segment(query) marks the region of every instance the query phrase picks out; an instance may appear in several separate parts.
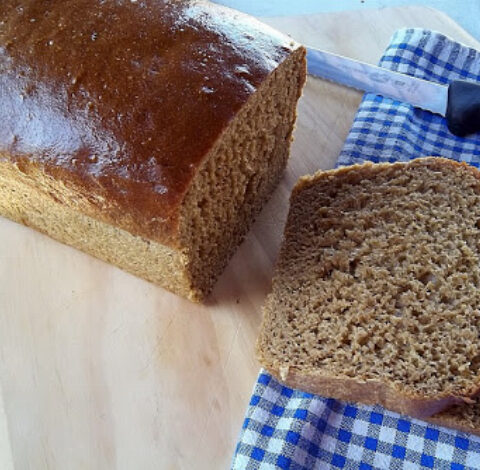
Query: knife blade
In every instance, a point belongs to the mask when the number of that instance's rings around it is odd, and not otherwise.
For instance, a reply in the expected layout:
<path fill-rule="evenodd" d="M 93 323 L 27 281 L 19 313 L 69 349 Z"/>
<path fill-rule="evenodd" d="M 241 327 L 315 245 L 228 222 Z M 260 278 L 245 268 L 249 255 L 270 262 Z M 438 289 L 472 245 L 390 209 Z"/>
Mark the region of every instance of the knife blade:
<path fill-rule="evenodd" d="M 390 98 L 441 115 L 446 118 L 449 130 L 455 135 L 462 137 L 480 130 L 480 83 L 461 80 L 453 80 L 447 85 L 443 85 L 404 74 L 332 53 L 314 48 L 307 48 L 307 54 L 308 74 L 341 84 L 345 86 Z"/>

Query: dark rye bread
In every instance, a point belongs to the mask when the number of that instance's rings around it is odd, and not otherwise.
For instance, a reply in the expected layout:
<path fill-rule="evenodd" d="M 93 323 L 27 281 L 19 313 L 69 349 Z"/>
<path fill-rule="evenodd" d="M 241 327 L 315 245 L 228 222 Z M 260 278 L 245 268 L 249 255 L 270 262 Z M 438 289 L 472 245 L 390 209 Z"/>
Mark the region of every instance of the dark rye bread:
<path fill-rule="evenodd" d="M 296 107 L 305 79 L 305 49 L 282 34 L 244 14 L 203 0 L 100 1 L 96 0 L 0 0 L 0 215 L 24 224 L 197 302 L 204 299 L 279 181 L 287 161 L 296 115 Z"/>
<path fill-rule="evenodd" d="M 470 403 L 480 388 L 480 268 L 480 174 L 475 168 L 440 158 L 430 157 L 403 163 L 374 165 L 370 163 L 323 172 L 301 179 L 294 188 L 283 244 L 274 276 L 272 292 L 267 299 L 257 348 L 259 360 L 264 367 L 288 385 L 343 400 L 382 405 L 388 409 L 422 418 L 431 416 L 453 405 Z"/>

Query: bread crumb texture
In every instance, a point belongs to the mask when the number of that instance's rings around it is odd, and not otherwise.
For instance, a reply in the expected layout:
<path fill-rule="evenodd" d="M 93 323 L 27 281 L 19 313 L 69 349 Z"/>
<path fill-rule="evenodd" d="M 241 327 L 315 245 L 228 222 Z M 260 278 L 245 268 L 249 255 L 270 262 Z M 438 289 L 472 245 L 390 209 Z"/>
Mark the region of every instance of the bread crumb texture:
<path fill-rule="evenodd" d="M 254 219 L 277 186 L 287 163 L 296 116 L 296 108 L 305 80 L 305 68 L 304 49 L 298 49 L 277 68 L 238 114 L 205 161 L 194 181 L 182 205 L 180 220 L 181 243 L 187 260 L 187 270 L 193 295 L 200 299 L 209 293 L 218 277 L 249 229 Z"/>
<path fill-rule="evenodd" d="M 316 174 L 302 179 L 294 190 L 282 248 L 273 282 L 273 289 L 264 308 L 264 319 L 258 343 L 258 355 L 263 365 L 273 372 L 288 368 L 309 383 L 314 377 L 353 380 L 357 383 L 382 383 L 400 396 L 438 399 L 442 397 L 472 397 L 479 389 L 480 346 L 479 337 L 480 313 L 480 188 L 479 173 L 476 169 L 441 158 L 427 157 L 406 163 L 358 165 Z M 465 422 L 479 422 L 477 411 L 466 410 Z M 366 402 L 383 401 L 366 397 Z M 349 396 L 345 390 L 340 395 Z"/>

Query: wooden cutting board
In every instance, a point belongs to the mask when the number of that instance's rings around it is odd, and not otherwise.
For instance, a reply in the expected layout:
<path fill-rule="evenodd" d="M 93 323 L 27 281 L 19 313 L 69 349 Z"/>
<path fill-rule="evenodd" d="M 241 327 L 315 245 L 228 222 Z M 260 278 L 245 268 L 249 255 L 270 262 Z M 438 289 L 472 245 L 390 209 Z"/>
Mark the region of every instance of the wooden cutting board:
<path fill-rule="evenodd" d="M 290 189 L 299 176 L 333 166 L 350 126 L 361 94 L 311 78 L 299 107 L 299 121 L 289 167 L 281 184 L 227 269 L 206 305 L 194 305 L 117 269 L 10 221 L 0 220 L 0 468 L 33 469 L 227 469 L 259 367 L 254 357 L 254 345 L 261 318 L 261 306 L 269 287 L 273 264 L 276 257 L 286 216 Z M 397 8 L 267 20 L 273 25 L 308 44 L 375 63 L 396 28 L 418 26 L 435 29 L 477 48 L 479 44 L 450 19 L 437 11 L 419 7 Z"/>

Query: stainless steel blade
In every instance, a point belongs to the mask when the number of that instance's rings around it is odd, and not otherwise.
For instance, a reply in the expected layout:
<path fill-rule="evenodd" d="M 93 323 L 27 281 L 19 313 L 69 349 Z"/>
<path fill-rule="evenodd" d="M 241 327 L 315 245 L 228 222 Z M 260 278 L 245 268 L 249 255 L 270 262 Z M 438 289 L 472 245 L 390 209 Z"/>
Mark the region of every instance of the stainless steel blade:
<path fill-rule="evenodd" d="M 425 80 L 420 79 L 331 53 L 312 48 L 307 48 L 307 55 L 308 73 L 349 87 L 377 94 L 410 104 L 436 113 L 445 116 L 447 107 L 448 87 Z"/>

